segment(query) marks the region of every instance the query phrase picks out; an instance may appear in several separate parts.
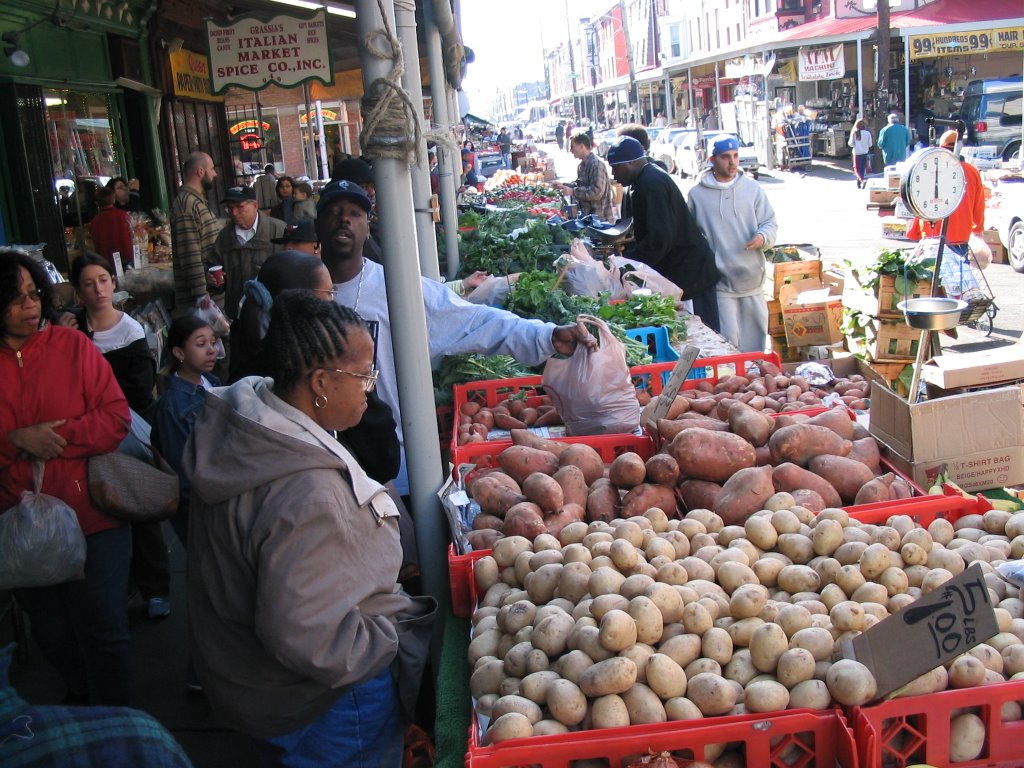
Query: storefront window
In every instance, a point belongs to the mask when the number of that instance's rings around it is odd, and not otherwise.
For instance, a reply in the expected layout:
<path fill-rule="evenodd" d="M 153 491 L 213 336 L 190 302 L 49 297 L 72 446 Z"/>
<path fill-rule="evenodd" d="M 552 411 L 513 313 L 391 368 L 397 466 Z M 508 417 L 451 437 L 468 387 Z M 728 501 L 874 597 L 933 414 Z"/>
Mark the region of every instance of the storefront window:
<path fill-rule="evenodd" d="M 44 89 L 43 94 L 54 188 L 66 226 L 89 221 L 96 211 L 95 190 L 120 173 L 118 150 L 110 122 L 108 96 L 104 94 L 81 93 L 72 91 Z"/>
<path fill-rule="evenodd" d="M 258 120 L 255 105 L 226 109 L 229 143 L 236 179 L 248 181 L 263 172 L 264 165 L 270 163 L 280 172 L 285 168 L 278 109 L 271 107 L 264 107 L 259 111 L 262 121 Z"/>

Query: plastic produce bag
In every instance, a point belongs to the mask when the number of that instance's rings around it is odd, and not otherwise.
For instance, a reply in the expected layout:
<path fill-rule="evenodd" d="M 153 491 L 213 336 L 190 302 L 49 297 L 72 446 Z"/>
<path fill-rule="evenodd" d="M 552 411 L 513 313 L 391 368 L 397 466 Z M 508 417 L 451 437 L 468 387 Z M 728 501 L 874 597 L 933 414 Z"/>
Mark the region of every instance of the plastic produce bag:
<path fill-rule="evenodd" d="M 565 270 L 565 291 L 571 295 L 598 297 L 601 293 L 612 291 L 617 283 L 616 277 L 617 270 L 611 270 L 601 261 L 593 258 L 583 241 L 576 237 L 572 242 L 569 254 L 558 259 L 555 264 L 556 268 Z"/>
<path fill-rule="evenodd" d="M 86 542 L 74 511 L 62 500 L 40 492 L 43 483 L 44 463 L 36 462 L 33 467 L 34 491 L 23 491 L 20 502 L 0 516 L 0 589 L 6 589 L 48 586 L 83 578 L 86 555 Z"/>
<path fill-rule="evenodd" d="M 968 246 L 969 244 L 970 259 L 974 265 L 983 270 L 987 268 L 991 262 L 992 258 L 992 252 L 990 247 L 983 237 L 973 232 L 969 237 Z"/>
<path fill-rule="evenodd" d="M 519 273 L 506 276 L 489 276 L 469 294 L 464 299 L 473 304 L 503 307 L 508 297 L 511 287 L 518 279 Z"/>
<path fill-rule="evenodd" d="M 203 297 L 196 300 L 192 313 L 211 327 L 215 335 L 215 346 L 217 350 L 217 359 L 222 361 L 226 356 L 226 351 L 222 339 L 230 334 L 230 322 L 219 306 L 209 297 Z"/>
<path fill-rule="evenodd" d="M 544 388 L 552 394 L 553 401 L 566 426 L 568 434 L 572 436 L 635 432 L 639 428 L 640 408 L 627 365 L 624 345 L 614 337 L 602 320 L 589 315 L 580 315 L 580 320 L 597 328 L 599 347 L 597 351 L 589 352 L 583 344 L 579 345 L 571 357 L 564 359 L 550 358 L 545 366 L 542 379 Z"/>
<path fill-rule="evenodd" d="M 630 286 L 635 284 L 652 290 L 665 296 L 669 296 L 678 301 L 682 299 L 683 293 L 682 289 L 648 265 L 620 256 L 613 256 L 611 259 L 612 263 L 619 267 L 623 285 Z M 623 298 L 632 295 L 630 291 Z"/>

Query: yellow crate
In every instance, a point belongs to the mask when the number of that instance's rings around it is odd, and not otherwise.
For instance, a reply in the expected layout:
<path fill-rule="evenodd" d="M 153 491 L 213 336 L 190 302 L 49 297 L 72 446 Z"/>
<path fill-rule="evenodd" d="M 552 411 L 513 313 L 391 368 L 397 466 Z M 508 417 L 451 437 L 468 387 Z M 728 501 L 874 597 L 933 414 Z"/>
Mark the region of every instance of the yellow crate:
<path fill-rule="evenodd" d="M 767 263 L 766 268 L 767 276 L 765 288 L 765 295 L 771 299 L 779 300 L 780 290 L 782 285 L 805 279 L 822 279 L 822 264 L 820 260 L 801 260 L 777 263 Z"/>

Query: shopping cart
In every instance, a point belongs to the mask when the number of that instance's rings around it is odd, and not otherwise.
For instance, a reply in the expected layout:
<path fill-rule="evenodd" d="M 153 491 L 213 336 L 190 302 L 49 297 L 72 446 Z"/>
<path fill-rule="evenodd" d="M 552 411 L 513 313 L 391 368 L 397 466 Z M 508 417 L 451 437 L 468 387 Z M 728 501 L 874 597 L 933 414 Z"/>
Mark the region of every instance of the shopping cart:
<path fill-rule="evenodd" d="M 945 249 L 940 269 L 940 283 L 947 297 L 964 300 L 968 305 L 961 314 L 960 323 L 974 329 L 987 336 L 991 335 L 995 318 L 998 311 L 993 292 L 984 273 L 969 250 L 966 258 L 951 249 Z"/>

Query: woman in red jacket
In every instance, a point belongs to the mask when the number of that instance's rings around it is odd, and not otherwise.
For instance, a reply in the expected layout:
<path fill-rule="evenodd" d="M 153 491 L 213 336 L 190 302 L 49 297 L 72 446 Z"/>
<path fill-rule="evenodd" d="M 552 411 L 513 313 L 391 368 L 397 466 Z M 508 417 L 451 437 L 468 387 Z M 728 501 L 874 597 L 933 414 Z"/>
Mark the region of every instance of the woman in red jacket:
<path fill-rule="evenodd" d="M 41 267 L 26 253 L 17 249 L 0 248 L 0 377 L 5 395 L 0 399 L 0 511 L 16 505 L 22 492 L 32 488 L 33 461 L 46 462 L 42 492 L 64 500 L 76 513 L 88 545 L 84 579 L 51 586 L 17 590 L 16 598 L 30 617 L 34 637 L 50 662 L 56 667 L 67 685 L 67 702 L 126 706 L 129 698 L 128 650 L 130 642 L 126 607 L 130 544 L 129 527 L 95 507 L 88 493 L 88 457 L 115 451 L 128 431 L 129 408 L 110 367 L 92 342 L 79 331 L 49 324 L 53 289 Z"/>

